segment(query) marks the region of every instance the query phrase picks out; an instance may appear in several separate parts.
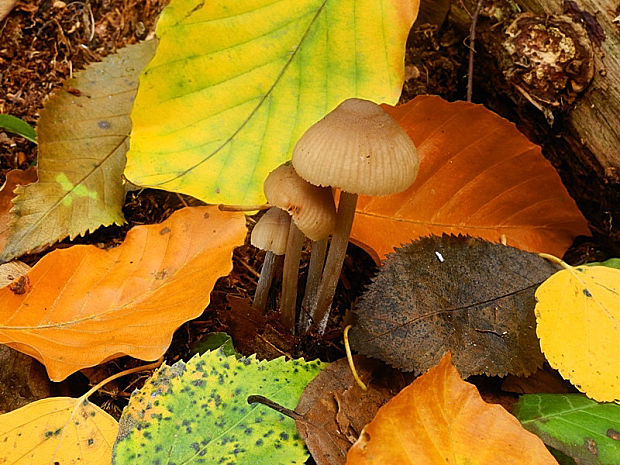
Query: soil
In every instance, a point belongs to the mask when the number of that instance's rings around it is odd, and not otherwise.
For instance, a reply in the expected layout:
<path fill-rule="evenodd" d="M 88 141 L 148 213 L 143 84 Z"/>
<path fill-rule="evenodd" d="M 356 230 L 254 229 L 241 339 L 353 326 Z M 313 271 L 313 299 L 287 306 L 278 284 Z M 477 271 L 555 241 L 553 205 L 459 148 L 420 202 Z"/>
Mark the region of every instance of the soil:
<path fill-rule="evenodd" d="M 157 17 L 167 0 L 92 0 L 65 2 L 59 0 L 19 1 L 8 17 L 0 23 L 0 112 L 15 115 L 34 125 L 47 95 L 75 72 L 124 46 L 152 35 Z M 279 326 L 274 316 L 254 316 L 243 303 L 250 301 L 255 288 L 263 257 L 247 244 L 234 252 L 234 269 L 230 275 L 219 280 L 212 294 L 211 304 L 201 317 L 185 324 L 177 331 L 165 359 L 168 364 L 191 357 L 194 345 L 212 331 L 230 331 L 247 336 L 238 343 L 246 351 L 265 351 L 274 355 L 302 356 L 332 361 L 344 355 L 341 341 L 342 329 L 352 307 L 376 269 L 370 257 L 355 246 L 350 246 L 335 304 L 335 311 L 325 336 L 310 335 L 303 339 L 291 339 Z M 427 24 L 416 26 L 408 45 L 403 102 L 420 93 L 438 94 L 450 100 L 465 99 L 468 50 L 459 34 L 448 25 L 441 26 Z M 146 190 L 129 194 L 124 211 L 128 222 L 127 226 L 102 228 L 93 234 L 73 241 L 110 247 L 121 242 L 127 230 L 134 225 L 160 222 L 178 208 L 201 203 L 192 198 L 162 191 Z M 143 363 L 126 357 L 75 374 L 64 382 L 53 385 L 53 394 L 80 395 L 91 385 L 114 373 Z M 25 169 L 36 161 L 36 145 L 16 136 L 0 132 L 0 175 L 17 168 Z M 147 374 L 138 374 L 111 383 L 91 398 L 114 416 L 119 416 L 132 390 L 141 386 Z M 605 259 L 609 253 L 590 239 L 580 237 L 567 256 L 574 262 L 590 258 Z M 232 317 L 231 306 L 244 308 L 236 319 Z M 35 262 L 40 256 L 30 256 L 25 261 Z M 499 385 L 498 381 L 486 381 L 479 384 Z M 250 229 L 255 220 L 249 216 L 247 221 Z M 303 268 L 300 280 L 306 279 Z M 70 245 L 65 240 L 59 247 Z M 250 327 L 253 337 L 247 335 Z"/>

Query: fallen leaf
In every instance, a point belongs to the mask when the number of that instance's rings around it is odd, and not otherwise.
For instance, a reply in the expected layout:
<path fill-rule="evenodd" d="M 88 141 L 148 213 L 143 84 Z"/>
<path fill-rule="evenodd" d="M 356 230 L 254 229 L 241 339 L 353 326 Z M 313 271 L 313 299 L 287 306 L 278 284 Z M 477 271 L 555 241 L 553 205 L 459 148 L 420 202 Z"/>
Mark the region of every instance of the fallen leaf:
<path fill-rule="evenodd" d="M 27 170 L 12 170 L 7 173 L 5 182 L 0 189 L 0 250 L 5 246 L 12 217 L 10 210 L 12 207 L 12 200 L 15 196 L 14 191 L 18 185 L 28 185 L 37 180 L 37 172 L 35 168 L 31 168 Z"/>
<path fill-rule="evenodd" d="M 521 427 L 517 419 L 497 405 L 486 404 L 480 397 L 474 385 L 461 380 L 447 353 L 438 365 L 417 379 L 379 410 L 374 420 L 366 426 L 347 456 L 347 465 L 388 464 L 462 465 L 466 464 L 487 465 L 501 463 L 505 465 L 557 465 L 541 440 Z"/>
<path fill-rule="evenodd" d="M 602 262 L 594 262 L 586 264 L 589 266 L 605 266 L 613 268 L 620 269 L 620 258 L 612 258 Z"/>
<path fill-rule="evenodd" d="M 36 134 L 34 128 L 21 119 L 12 115 L 4 114 L 0 114 L 0 129 L 3 129 L 22 137 L 32 142 L 36 143 Z M 3 18 L 3 11 L 6 5 L 14 4 L 13 0 L 8 0 L 0 0 L 0 22 Z"/>
<path fill-rule="evenodd" d="M 315 462 L 319 465 L 345 465 L 347 450 L 356 441 L 364 426 L 372 420 L 380 407 L 407 385 L 407 378 L 396 370 L 377 361 L 357 355 L 353 357 L 358 374 L 367 387 L 367 392 L 361 389 L 352 376 L 347 359 L 341 359 L 332 363 L 308 384 L 301 397 L 295 411 L 305 418 L 296 421 L 300 436 L 305 442 Z"/>
<path fill-rule="evenodd" d="M 620 465 L 620 405 L 611 403 L 601 404 L 587 398 L 580 394 L 532 394 L 521 397 L 515 409 L 515 414 L 525 428 L 540 437 L 545 443 L 578 460 L 581 465 Z"/>
<path fill-rule="evenodd" d="M 170 343 L 174 330 L 183 323 L 200 315 L 209 302 L 210 292 L 218 278 L 229 273 L 232 268 L 232 250 L 244 242 L 246 231 L 244 214 L 237 212 L 223 212 L 214 206 L 186 208 L 178 211 L 161 224 L 134 227 L 120 246 L 106 251 L 90 245 L 80 245 L 53 251 L 41 259 L 26 276 L 29 283 L 28 291 L 21 294 L 6 288 L 0 289 L 0 342 L 33 356 L 45 365 L 52 380 L 59 381 L 75 371 L 124 354 L 145 360 L 155 360 L 163 354 Z"/>
<path fill-rule="evenodd" d="M 20 261 L 16 260 L 11 262 L 5 263 L 0 265 L 0 288 L 10 285 L 16 280 L 20 280 L 31 268 L 30 266 Z M 20 282 L 13 284 L 13 286 L 18 286 Z M 26 278 L 23 278 L 24 283 Z"/>
<path fill-rule="evenodd" d="M 0 345 L 0 414 L 14 410 L 37 400 L 51 396 L 51 385 L 43 367 L 39 362 L 28 356 L 5 346 Z"/>
<path fill-rule="evenodd" d="M 295 0 L 216 0 L 175 0 L 161 14 L 156 31 L 160 42 L 154 58 L 144 71 L 132 114 L 133 129 L 125 176 L 135 184 L 189 194 L 208 203 L 259 204 L 264 202 L 263 181 L 271 170 L 288 159 L 296 142 L 305 130 L 347 98 L 358 97 L 380 102 L 397 103 L 403 83 L 405 42 L 417 12 L 419 0 Z"/>
<path fill-rule="evenodd" d="M 502 391 L 510 392 L 520 394 L 545 393 L 555 393 L 553 394 L 574 392 L 573 387 L 559 375 L 557 371 L 551 369 L 545 364 L 542 369 L 538 369 L 531 375 L 526 377 L 522 376 L 508 375 L 503 381 L 501 387 Z"/>
<path fill-rule="evenodd" d="M 383 266 L 355 309 L 357 319 L 350 336 L 351 346 L 360 353 L 380 359 L 401 370 L 420 373 L 437 364 L 447 351 L 451 351 L 455 365 L 464 378 L 476 374 L 504 376 L 508 374 L 530 374 L 543 364 L 544 358 L 540 351 L 535 332 L 534 293 L 537 286 L 558 269 L 557 265 L 548 262 L 535 254 L 477 239 L 444 235 L 425 238 L 407 245 L 388 256 Z"/>
<path fill-rule="evenodd" d="M 118 430 L 118 424 L 111 416 L 84 398 L 55 397 L 39 400 L 19 409 L 0 416 L 0 463 L 19 465 L 44 464 L 65 464 L 106 465 L 110 464 L 112 451 L 111 447 Z"/>
<path fill-rule="evenodd" d="M 320 361 L 306 362 L 302 359 L 285 361 L 283 357 L 269 361 L 258 361 L 254 356 L 237 360 L 236 356 L 226 356 L 223 351 L 217 350 L 193 357 L 188 363 L 178 362 L 171 366 L 164 365 L 149 379 L 141 390 L 134 392 L 120 420 L 120 431 L 114 447 L 113 464 L 194 463 L 214 464 L 219 463 L 269 465 L 304 464 L 307 454 L 298 436 L 293 420 L 261 404 L 248 404 L 248 395 L 262 395 L 288 408 L 294 408 L 305 386 L 325 367 Z"/>
<path fill-rule="evenodd" d="M 562 376 L 591 398 L 600 401 L 620 401 L 620 269 L 603 266 L 579 266 L 561 270 L 545 281 L 536 292 L 536 308 L 537 332 L 542 350 L 551 366 L 559 371 Z"/>
<path fill-rule="evenodd" d="M 404 105 L 384 108 L 401 124 L 416 144 L 420 158 L 419 174 L 413 185 L 403 193 L 382 197 L 359 197 L 351 238 L 379 262 L 395 247 L 426 235 L 447 233 L 470 235 L 498 243 L 504 240 L 506 244 L 525 250 L 562 256 L 577 235 L 589 233 L 587 223 L 568 194 L 554 168 L 542 155 L 540 147 L 533 144 L 510 123 L 482 106 L 464 102 L 449 103 L 436 96 L 419 96 Z"/>
<path fill-rule="evenodd" d="M 38 182 L 28 186 L 18 187 L 13 202 L 13 221 L 7 242 L 0 255 L 0 261 L 7 261 L 39 247 L 51 244 L 66 237 L 72 238 L 97 229 L 100 225 L 121 224 L 125 222 L 121 209 L 125 199 L 125 189 L 121 180 L 131 125 L 129 114 L 137 88 L 139 72 L 154 53 L 155 41 L 149 41 L 129 46 L 80 72 L 51 95 L 40 115 L 37 127 L 38 139 Z M 67 90 L 78 89 L 78 93 Z"/>

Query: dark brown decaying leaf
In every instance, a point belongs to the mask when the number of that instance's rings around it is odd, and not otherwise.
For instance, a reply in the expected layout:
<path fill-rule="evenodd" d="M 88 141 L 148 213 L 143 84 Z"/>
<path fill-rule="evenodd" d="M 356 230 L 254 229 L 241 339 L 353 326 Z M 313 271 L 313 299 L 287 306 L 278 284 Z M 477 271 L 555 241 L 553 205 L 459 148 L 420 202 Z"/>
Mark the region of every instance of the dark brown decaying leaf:
<path fill-rule="evenodd" d="M 0 414 L 8 412 L 40 399 L 51 396 L 51 385 L 44 368 L 39 362 L 28 356 L 6 346 L 0 345 Z"/>
<path fill-rule="evenodd" d="M 295 411 L 304 416 L 304 420 L 297 420 L 297 425 L 300 436 L 305 442 L 317 465 L 345 465 L 348 448 L 356 441 L 364 426 L 372 420 L 380 407 L 395 395 L 411 381 L 409 377 L 385 365 L 379 361 L 356 355 L 354 359 L 358 374 L 369 389 L 365 392 L 355 382 L 346 359 L 341 359 L 331 364 L 316 377 L 305 389 Z"/>
<path fill-rule="evenodd" d="M 68 236 L 72 239 L 77 236 L 96 229 L 101 225 L 124 224 L 122 209 L 126 193 L 121 177 L 125 165 L 131 127 L 129 115 L 137 89 L 139 73 L 154 54 L 156 41 L 147 41 L 139 44 L 131 45 L 78 73 L 61 88 L 53 92 L 41 112 L 37 128 L 38 150 L 38 182 L 17 188 L 9 237 L 0 254 L 0 261 L 7 261 L 39 247 L 51 244 Z"/>
<path fill-rule="evenodd" d="M 544 362 L 535 331 L 536 324 L 534 312 L 536 287 L 559 268 L 535 254 L 473 238 L 443 235 L 424 238 L 407 245 L 388 255 L 385 264 L 363 297 L 356 310 L 357 322 L 351 333 L 351 346 L 360 353 L 381 359 L 399 369 L 420 373 L 436 365 L 447 350 L 452 352 L 453 362 L 463 378 L 476 374 L 498 375 L 531 373 Z"/>

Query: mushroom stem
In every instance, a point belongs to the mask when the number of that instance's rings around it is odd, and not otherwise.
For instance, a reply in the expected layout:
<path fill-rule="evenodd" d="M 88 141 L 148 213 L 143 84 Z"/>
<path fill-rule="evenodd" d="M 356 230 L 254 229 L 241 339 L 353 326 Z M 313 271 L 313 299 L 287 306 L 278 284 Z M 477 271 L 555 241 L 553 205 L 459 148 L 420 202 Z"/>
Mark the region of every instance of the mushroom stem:
<path fill-rule="evenodd" d="M 314 326 L 319 325 L 322 320 L 328 315 L 340 274 L 345 256 L 356 207 L 358 195 L 353 193 L 349 193 L 342 191 L 340 197 L 336 221 L 335 230 L 333 234 L 322 277 L 314 304 L 311 308 L 310 316 Z"/>
<path fill-rule="evenodd" d="M 265 310 L 270 288 L 275 272 L 275 268 L 276 254 L 270 251 L 267 251 L 265 257 L 253 301 L 252 306 L 263 313 Z"/>
<path fill-rule="evenodd" d="M 314 321 L 310 317 L 309 311 L 315 298 L 322 275 L 327 249 L 327 238 L 317 241 L 312 241 L 311 253 L 304 297 L 301 306 L 300 316 L 298 326 L 300 334 L 305 333 Z"/>
<path fill-rule="evenodd" d="M 290 226 L 285 255 L 282 280 L 282 292 L 280 302 L 281 321 L 293 334 L 295 330 L 296 305 L 297 293 L 298 273 L 301 256 L 301 251 L 304 239 L 304 235 L 298 228 L 292 220 Z"/>

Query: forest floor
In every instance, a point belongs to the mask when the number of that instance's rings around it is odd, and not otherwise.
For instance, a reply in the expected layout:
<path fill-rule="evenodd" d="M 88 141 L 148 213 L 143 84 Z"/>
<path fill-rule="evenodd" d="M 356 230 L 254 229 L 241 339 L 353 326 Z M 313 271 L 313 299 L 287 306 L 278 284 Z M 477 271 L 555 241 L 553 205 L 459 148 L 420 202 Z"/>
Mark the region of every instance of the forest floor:
<path fill-rule="evenodd" d="M 8 17 L 0 23 L 0 113 L 16 115 L 34 126 L 47 95 L 77 71 L 125 46 L 152 36 L 157 18 L 167 0 L 97 0 L 64 2 L 60 0 L 20 0 Z M 311 335 L 301 340 L 295 340 L 280 328 L 275 315 L 257 315 L 248 305 L 256 285 L 263 256 L 247 245 L 235 251 L 233 272 L 219 280 L 212 294 L 211 304 L 201 317 L 185 324 L 177 331 L 165 359 L 168 364 L 188 357 L 205 334 L 215 331 L 226 331 L 232 334 L 237 350 L 245 354 L 256 353 L 269 358 L 281 355 L 301 356 L 332 361 L 344 356 L 341 339 L 343 323 L 349 318 L 350 310 L 375 271 L 374 262 L 359 248 L 350 246 L 335 305 L 336 311 L 325 335 L 321 338 Z M 466 91 L 468 49 L 463 43 L 463 38 L 448 24 L 440 28 L 431 24 L 415 25 L 407 50 L 406 81 L 402 100 L 406 101 L 421 93 L 437 94 L 449 100 L 464 100 Z M 103 228 L 77 241 L 107 247 L 117 245 L 131 226 L 161 222 L 181 206 L 201 204 L 190 197 L 159 191 L 146 190 L 129 193 L 124 212 L 128 225 Z M 138 365 L 138 361 L 125 357 L 73 375 L 62 383 L 52 383 L 52 394 L 80 395 L 91 385 L 118 371 Z M 9 170 L 27 168 L 36 162 L 37 146 L 23 138 L 0 132 L 0 183 Z M 136 375 L 112 383 L 91 399 L 118 417 L 132 390 L 139 386 L 146 375 Z M 606 258 L 594 241 L 582 237 L 568 254 L 576 261 L 584 257 Z M 493 397 L 498 391 L 499 380 L 478 378 L 475 383 Z M 32 264 L 39 255 L 25 258 Z M 249 217 L 249 227 L 255 221 Z M 68 246 L 65 240 L 59 247 Z M 474 94 L 474 101 L 482 99 Z"/>

